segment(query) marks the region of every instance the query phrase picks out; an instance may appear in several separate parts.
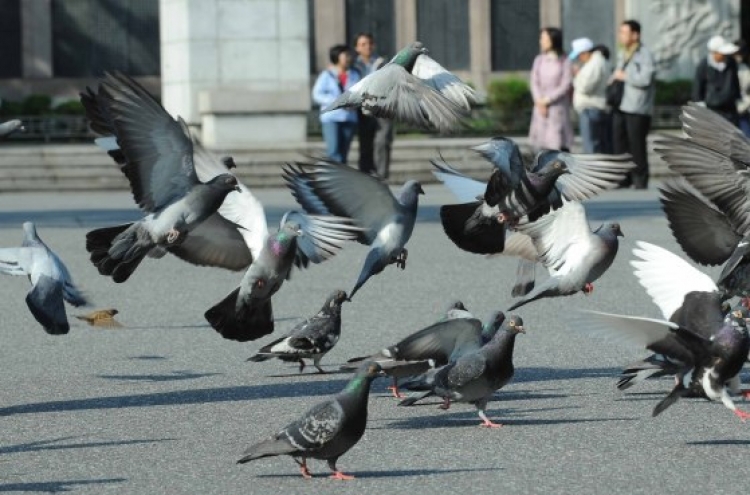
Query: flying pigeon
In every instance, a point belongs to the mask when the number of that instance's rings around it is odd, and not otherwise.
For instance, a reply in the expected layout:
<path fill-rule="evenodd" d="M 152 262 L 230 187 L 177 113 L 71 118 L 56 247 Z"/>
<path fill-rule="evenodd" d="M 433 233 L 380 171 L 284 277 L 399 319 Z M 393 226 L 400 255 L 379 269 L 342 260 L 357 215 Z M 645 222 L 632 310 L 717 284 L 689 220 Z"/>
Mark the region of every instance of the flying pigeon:
<path fill-rule="evenodd" d="M 76 307 L 88 304 L 82 293 L 74 284 L 69 271 L 60 258 L 48 248 L 38 235 L 34 224 L 30 222 L 23 223 L 24 239 L 20 248 L 0 248 L 0 272 L 10 275 L 28 276 L 32 287 L 26 298 L 26 303 L 33 316 L 44 328 L 46 332 L 52 335 L 60 335 L 69 333 L 69 326 L 64 305 L 64 300 Z"/>
<path fill-rule="evenodd" d="M 479 349 L 464 355 L 444 366 L 428 372 L 425 377 L 415 382 L 407 383 L 403 387 L 421 390 L 428 387 L 428 391 L 416 397 L 409 397 L 398 405 L 409 406 L 422 399 L 435 394 L 443 398 L 444 402 L 440 407 L 447 410 L 452 402 L 465 402 L 474 404 L 482 421 L 480 426 L 494 428 L 503 426 L 491 421 L 486 415 L 486 406 L 488 401 L 495 392 L 504 386 L 512 379 L 514 373 L 513 360 L 513 353 L 516 335 L 525 332 L 522 319 L 518 316 L 511 315 L 489 342 Z"/>
<path fill-rule="evenodd" d="M 240 190 L 236 178 L 192 140 L 188 128 L 182 119 L 174 120 L 145 89 L 131 78 L 122 74 L 106 74 L 96 94 L 90 88 L 81 97 L 94 131 L 106 133 L 105 142 L 128 179 L 136 202 L 147 215 L 137 222 L 90 231 L 86 237 L 86 247 L 91 255 L 91 260 L 102 275 L 110 276 L 117 283 L 126 281 L 144 258 L 159 248 L 169 250 L 180 245 L 191 233 L 216 212 L 230 192 Z M 210 160 L 217 163 L 204 165 L 223 171 L 204 182 L 200 181 L 196 172 L 201 160 Z"/>
<path fill-rule="evenodd" d="M 424 192 L 419 182 L 411 180 L 404 184 L 397 198 L 393 196 L 387 185 L 379 179 L 341 164 L 320 161 L 314 164 L 303 163 L 287 164 L 283 170 L 283 176 L 297 201 L 308 213 L 320 215 L 327 214 L 350 218 L 362 229 L 358 238 L 359 243 L 371 246 L 356 284 L 349 294 L 350 300 L 370 277 L 379 273 L 392 262 L 404 270 L 408 253 L 405 246 L 412 234 L 416 219 L 418 204 L 418 196 Z"/>
<path fill-rule="evenodd" d="M 618 240 L 623 234 L 618 223 L 610 222 L 605 223 L 593 232 L 590 229 L 584 208 L 580 203 L 573 201 L 565 201 L 562 207 L 533 222 L 518 225 L 519 232 L 528 236 L 536 249 L 539 259 L 550 272 L 550 277 L 511 306 L 509 311 L 541 298 L 571 295 L 581 291 L 589 295 L 593 290 L 593 282 L 603 275 L 611 265 L 617 253 L 619 244 Z"/>
<path fill-rule="evenodd" d="M 118 314 L 118 310 L 114 309 L 105 309 L 103 310 L 97 310 L 85 315 L 75 315 L 75 318 L 87 322 L 90 326 L 110 328 L 121 328 L 123 325 L 113 318 Z"/>
<path fill-rule="evenodd" d="M 0 138 L 5 138 L 15 132 L 18 131 L 24 132 L 26 130 L 21 120 L 16 119 L 12 119 L 14 120 L 7 121 L 0 124 Z"/>
<path fill-rule="evenodd" d="M 738 409 L 730 397 L 728 385 L 735 383 L 750 350 L 750 338 L 747 327 L 748 313 L 746 309 L 734 310 L 726 316 L 718 289 L 711 279 L 668 251 L 644 242 L 638 242 L 634 254 L 642 259 L 631 262 L 636 269 L 636 276 L 665 316 L 664 319 L 638 317 L 587 311 L 574 326 L 585 331 L 605 333 L 661 353 L 670 366 L 677 369 L 675 388 L 654 408 L 653 416 L 657 416 L 681 397 L 692 393 L 712 400 L 719 400 L 744 421 L 750 414 Z M 668 371 L 666 366 L 660 370 Z"/>
<path fill-rule="evenodd" d="M 299 370 L 300 374 L 304 369 L 305 365 L 304 359 L 313 359 L 313 365 L 321 373 L 326 373 L 319 365 L 321 358 L 335 346 L 339 339 L 341 330 L 341 306 L 348 298 L 344 291 L 339 290 L 330 295 L 319 312 L 311 318 L 304 321 L 297 325 L 285 336 L 261 348 L 259 352 L 248 359 L 248 361 L 259 362 L 274 358 L 278 358 L 284 361 L 296 361 L 300 363 Z"/>
<path fill-rule="evenodd" d="M 378 362 L 385 373 L 393 378 L 393 384 L 390 388 L 397 399 L 401 397 L 398 387 L 398 379 L 423 373 L 432 367 L 441 366 L 459 358 L 461 355 L 472 352 L 478 349 L 492 338 L 505 320 L 505 315 L 500 310 L 492 313 L 484 324 L 476 318 L 457 318 L 440 321 L 408 336 L 392 346 L 385 348 L 370 356 L 352 358 L 340 369 L 350 370 L 361 362 L 368 360 Z"/>
<path fill-rule="evenodd" d="M 498 137 L 473 148 L 494 166 L 494 171 L 486 184 L 468 177 L 445 162 L 433 160 L 433 174 L 447 186 L 462 203 L 442 206 L 440 211 L 443 228 L 450 239 L 461 249 L 478 254 L 493 254 L 503 252 L 506 238 L 505 226 L 514 228 L 521 220 L 533 222 L 551 210 L 562 206 L 563 200 L 580 201 L 591 198 L 604 190 L 615 188 L 634 166 L 629 155 L 597 155 L 585 154 L 577 155 L 559 151 L 547 150 L 538 153 L 529 171 L 524 165 L 521 154 L 515 142 L 508 138 Z"/>
<path fill-rule="evenodd" d="M 361 80 L 337 98 L 333 103 L 322 111 L 325 112 L 344 107 L 350 108 L 357 107 L 376 117 L 396 120 L 426 129 L 434 128 L 441 132 L 450 132 L 457 129 L 463 117 L 469 116 L 472 104 L 477 103 L 477 96 L 474 90 L 427 55 L 427 50 L 422 43 L 417 41 L 401 49 L 390 62 Z"/>
<path fill-rule="evenodd" d="M 245 463 L 265 457 L 284 455 L 290 455 L 299 465 L 302 476 L 307 479 L 312 477 L 307 465 L 308 458 L 326 460 L 332 472 L 331 479 L 347 480 L 355 478 L 339 471 L 336 465 L 338 458 L 352 448 L 361 438 L 366 428 L 368 398 L 371 382 L 381 374 L 380 366 L 372 362 L 364 362 L 342 392 L 330 399 L 318 404 L 306 412 L 302 417 L 288 425 L 269 438 L 249 447 L 238 463 Z"/>

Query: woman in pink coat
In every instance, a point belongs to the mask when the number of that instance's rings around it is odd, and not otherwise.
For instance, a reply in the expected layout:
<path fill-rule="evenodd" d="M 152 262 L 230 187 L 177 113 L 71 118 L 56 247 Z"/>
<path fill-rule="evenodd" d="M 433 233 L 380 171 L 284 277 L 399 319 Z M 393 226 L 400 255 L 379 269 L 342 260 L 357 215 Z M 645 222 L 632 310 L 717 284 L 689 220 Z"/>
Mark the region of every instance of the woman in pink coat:
<path fill-rule="evenodd" d="M 572 68 L 570 62 L 563 52 L 562 32 L 558 29 L 549 27 L 541 30 L 539 43 L 541 52 L 534 60 L 531 75 L 531 90 L 534 102 L 534 106 L 529 137 L 531 146 L 536 150 L 543 149 L 570 150 L 574 136 L 570 116 L 572 81 Z"/>

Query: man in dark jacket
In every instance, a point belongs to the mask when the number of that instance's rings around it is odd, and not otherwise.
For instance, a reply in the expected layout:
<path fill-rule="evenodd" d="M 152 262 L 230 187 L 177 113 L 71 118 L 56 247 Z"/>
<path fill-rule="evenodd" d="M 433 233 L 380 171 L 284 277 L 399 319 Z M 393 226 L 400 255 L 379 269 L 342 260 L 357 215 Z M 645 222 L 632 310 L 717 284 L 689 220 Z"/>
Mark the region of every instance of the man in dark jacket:
<path fill-rule="evenodd" d="M 737 64 L 732 55 L 738 51 L 738 47 L 719 36 L 713 36 L 708 43 L 708 56 L 701 61 L 696 69 L 692 95 L 693 101 L 704 103 L 706 107 L 718 113 L 738 126 L 739 120 L 736 102 L 741 98 Z"/>

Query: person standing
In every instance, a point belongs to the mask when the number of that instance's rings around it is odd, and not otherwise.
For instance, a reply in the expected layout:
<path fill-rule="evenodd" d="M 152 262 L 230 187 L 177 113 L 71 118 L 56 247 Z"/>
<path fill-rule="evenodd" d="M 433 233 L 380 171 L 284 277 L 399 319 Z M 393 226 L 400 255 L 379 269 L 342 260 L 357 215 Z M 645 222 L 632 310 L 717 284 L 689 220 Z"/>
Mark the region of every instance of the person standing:
<path fill-rule="evenodd" d="M 359 168 L 363 173 L 375 174 L 384 179 L 388 179 L 393 135 L 393 121 L 386 119 L 373 117 L 359 110 L 358 118 Z M 361 77 L 364 78 L 388 62 L 385 58 L 376 54 L 374 37 L 371 33 L 363 32 L 357 34 L 354 42 L 357 55 L 354 64 L 354 68 L 359 71 Z"/>
<path fill-rule="evenodd" d="M 610 79 L 610 84 L 618 84 L 614 81 L 620 81 L 622 88 L 622 96 L 619 104 L 613 106 L 613 150 L 615 154 L 630 153 L 636 166 L 620 187 L 628 187 L 632 185 L 637 189 L 644 189 L 648 188 L 649 172 L 647 138 L 651 124 L 651 116 L 654 106 L 656 69 L 653 55 L 641 42 L 641 24 L 634 20 L 627 20 L 620 25 L 618 37 L 621 47 L 615 72 Z"/>
<path fill-rule="evenodd" d="M 734 56 L 738 67 L 738 76 L 741 96 L 737 103 L 737 109 L 739 117 L 739 126 L 747 138 L 750 138 L 750 67 L 748 64 L 748 57 L 749 53 L 748 44 L 743 40 L 737 40 L 734 44 L 738 46 L 738 50 Z"/>
<path fill-rule="evenodd" d="M 549 27 L 541 29 L 539 43 L 541 52 L 534 60 L 531 73 L 531 90 L 534 102 L 534 106 L 529 134 L 530 144 L 535 150 L 546 149 L 569 150 L 573 142 L 573 132 L 570 117 L 570 94 L 572 86 L 572 68 L 570 62 L 564 53 L 562 43 L 562 31 L 556 28 Z"/>
<path fill-rule="evenodd" d="M 609 116 L 605 99 L 605 92 L 611 70 L 606 59 L 600 51 L 595 50 L 595 44 L 588 38 L 578 38 L 571 43 L 572 50 L 568 58 L 573 61 L 577 61 L 581 64 L 575 73 L 573 81 L 573 106 L 579 116 L 580 133 L 583 143 L 583 152 L 588 153 L 607 153 L 608 133 L 609 128 L 608 124 Z"/>
<path fill-rule="evenodd" d="M 697 65 L 693 82 L 692 97 L 693 102 L 701 102 L 708 108 L 721 115 L 736 125 L 739 125 L 739 118 L 737 106 L 737 102 L 741 97 L 737 63 L 732 56 L 740 49 L 720 36 L 712 36 L 707 45 L 709 54 Z"/>
<path fill-rule="evenodd" d="M 352 59 L 350 48 L 344 44 L 331 47 L 329 51 L 330 66 L 319 74 L 312 91 L 312 98 L 323 110 L 345 91 L 355 84 L 361 79 L 358 72 L 350 67 Z M 326 146 L 326 154 L 329 159 L 346 164 L 350 145 L 357 128 L 357 114 L 355 110 L 343 109 L 338 109 L 320 114 L 323 136 Z"/>

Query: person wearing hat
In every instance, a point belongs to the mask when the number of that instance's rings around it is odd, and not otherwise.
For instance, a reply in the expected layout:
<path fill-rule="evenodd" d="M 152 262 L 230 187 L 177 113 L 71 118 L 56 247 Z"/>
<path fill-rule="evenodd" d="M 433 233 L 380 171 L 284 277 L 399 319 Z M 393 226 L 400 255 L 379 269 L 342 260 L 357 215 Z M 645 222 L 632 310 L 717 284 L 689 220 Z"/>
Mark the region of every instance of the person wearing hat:
<path fill-rule="evenodd" d="M 709 53 L 697 66 L 693 83 L 692 101 L 702 103 L 708 108 L 718 113 L 735 124 L 739 125 L 739 117 L 737 107 L 737 102 L 741 97 L 737 64 L 732 56 L 739 50 L 738 46 L 726 40 L 721 36 L 717 35 L 712 37 L 708 42 L 707 46 Z"/>
<path fill-rule="evenodd" d="M 584 153 L 605 153 L 612 152 L 609 148 L 610 118 L 605 98 L 605 93 L 611 71 L 605 58 L 601 52 L 596 50 L 593 41 L 588 38 L 577 38 L 571 44 L 572 50 L 569 55 L 570 60 L 578 61 L 580 65 L 573 80 L 573 106 L 579 116 L 579 125 Z"/>

